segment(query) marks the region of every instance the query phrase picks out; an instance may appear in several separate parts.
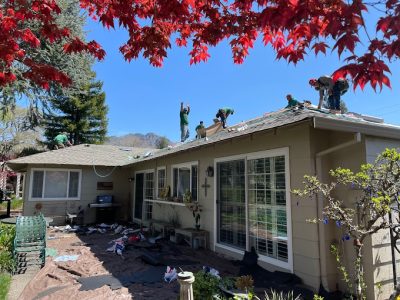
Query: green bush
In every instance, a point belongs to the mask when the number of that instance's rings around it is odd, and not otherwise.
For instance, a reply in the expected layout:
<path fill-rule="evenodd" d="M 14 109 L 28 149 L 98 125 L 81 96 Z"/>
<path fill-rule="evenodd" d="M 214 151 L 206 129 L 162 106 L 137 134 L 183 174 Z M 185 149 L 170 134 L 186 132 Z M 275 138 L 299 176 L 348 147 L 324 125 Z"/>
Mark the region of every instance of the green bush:
<path fill-rule="evenodd" d="M 12 255 L 13 243 L 15 235 L 15 226 L 11 225 L 0 224 L 0 272 L 11 272 L 13 269 L 13 259 Z"/>
<path fill-rule="evenodd" d="M 213 295 L 219 292 L 219 288 L 218 287 L 220 280 L 212 275 L 203 271 L 200 271 L 195 274 L 194 273 L 195 279 L 195 280 L 193 284 L 193 289 L 194 299 L 211 300 L 213 299 Z"/>
<path fill-rule="evenodd" d="M 6 299 L 7 297 L 8 292 L 11 281 L 11 276 L 8 274 L 0 274 L 0 299 Z"/>

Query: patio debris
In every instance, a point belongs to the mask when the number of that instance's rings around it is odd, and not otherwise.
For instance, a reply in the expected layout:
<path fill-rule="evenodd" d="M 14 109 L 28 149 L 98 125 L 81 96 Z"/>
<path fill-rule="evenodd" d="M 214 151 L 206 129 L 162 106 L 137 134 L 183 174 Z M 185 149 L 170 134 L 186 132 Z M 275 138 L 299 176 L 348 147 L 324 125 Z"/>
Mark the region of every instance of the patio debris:
<path fill-rule="evenodd" d="M 176 280 L 178 276 L 177 273 L 176 269 L 169 266 L 168 265 L 165 273 L 164 276 L 164 281 L 170 283 L 175 280 Z"/>
<path fill-rule="evenodd" d="M 55 262 L 59 262 L 76 261 L 79 257 L 79 255 L 61 255 L 63 256 L 59 256 L 54 259 Z"/>
<path fill-rule="evenodd" d="M 48 288 L 48 289 L 37 294 L 32 300 L 39 300 L 45 297 L 49 296 L 54 293 L 67 287 L 67 285 L 62 285 L 64 286 L 56 286 Z"/>
<path fill-rule="evenodd" d="M 124 226 L 120 225 L 114 229 L 115 234 L 119 234 L 120 233 L 124 230 Z"/>
<path fill-rule="evenodd" d="M 137 257 L 140 259 L 144 262 L 153 266 L 163 265 L 164 266 L 173 266 L 177 267 L 187 265 L 194 265 L 198 264 L 198 262 L 193 260 L 185 259 L 173 259 L 166 256 L 165 253 L 160 253 L 158 254 L 154 253 L 150 253 L 150 252 L 146 250 L 141 250 L 142 254 Z"/>
<path fill-rule="evenodd" d="M 157 241 L 158 240 L 162 239 L 163 237 L 162 235 L 158 235 L 160 236 L 148 238 L 148 240 L 151 244 L 155 244 Z"/>
<path fill-rule="evenodd" d="M 208 273 L 213 276 L 219 279 L 221 279 L 220 274 L 219 276 L 219 271 L 211 267 L 207 266 L 203 266 L 203 270 L 206 274 Z"/>
<path fill-rule="evenodd" d="M 116 276 L 109 274 L 87 277 L 78 278 L 78 282 L 82 285 L 79 290 L 82 291 L 93 290 L 101 287 L 107 284 L 113 290 L 121 288 L 123 286 L 128 286 L 135 283 L 147 284 L 151 284 L 156 283 L 161 281 L 163 277 L 164 267 L 151 267 L 144 271 L 138 272 L 134 272 L 123 274 Z"/>
<path fill-rule="evenodd" d="M 69 273 L 75 275 L 79 277 L 82 277 L 83 275 L 83 274 L 75 270 L 65 267 L 61 265 L 57 265 L 58 268 L 68 272 Z"/>
<path fill-rule="evenodd" d="M 51 256 L 51 257 L 55 257 L 57 254 L 57 250 L 53 248 L 46 248 L 45 251 L 46 257 Z"/>
<path fill-rule="evenodd" d="M 90 246 L 94 244 L 91 243 L 79 242 L 75 242 L 70 244 L 72 246 Z"/>

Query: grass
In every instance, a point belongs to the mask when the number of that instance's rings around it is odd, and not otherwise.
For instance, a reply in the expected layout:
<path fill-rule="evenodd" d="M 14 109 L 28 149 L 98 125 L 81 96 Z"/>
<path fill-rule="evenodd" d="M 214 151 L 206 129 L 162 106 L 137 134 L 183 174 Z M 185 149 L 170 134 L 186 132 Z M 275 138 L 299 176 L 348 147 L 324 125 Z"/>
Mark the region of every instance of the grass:
<path fill-rule="evenodd" d="M 11 209 L 13 210 L 17 210 L 22 209 L 23 205 L 23 201 L 24 200 L 20 199 L 13 198 L 11 201 Z M 5 201 L 1 203 L 0 204 L 0 210 L 6 210 L 7 208 L 7 202 Z"/>
<path fill-rule="evenodd" d="M 11 275 L 4 273 L 2 274 L 0 274 L 0 300 L 6 299 L 7 297 L 7 296 L 11 281 Z"/>

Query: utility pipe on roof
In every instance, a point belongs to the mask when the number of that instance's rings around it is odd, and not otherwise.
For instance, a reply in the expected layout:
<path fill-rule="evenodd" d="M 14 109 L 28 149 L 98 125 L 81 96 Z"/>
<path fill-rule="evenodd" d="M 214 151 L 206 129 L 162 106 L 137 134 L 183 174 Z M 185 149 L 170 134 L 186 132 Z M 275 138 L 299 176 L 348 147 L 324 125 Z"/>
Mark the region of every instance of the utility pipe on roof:
<path fill-rule="evenodd" d="M 317 178 L 322 179 L 322 157 L 361 142 L 361 133 L 358 132 L 354 134 L 354 139 L 332 147 L 316 153 L 315 158 L 315 166 L 316 174 Z M 327 253 L 323 251 L 323 247 L 325 240 L 325 235 L 321 226 L 321 222 L 318 222 L 317 227 L 318 237 L 319 241 L 318 246 L 319 250 L 320 282 L 325 289 L 329 291 L 328 283 L 326 259 Z M 322 219 L 322 210 L 320 209 L 320 205 L 323 201 L 322 195 L 319 193 L 317 197 L 316 211 L 317 219 Z M 324 275 L 324 281 L 323 278 L 323 273 Z"/>

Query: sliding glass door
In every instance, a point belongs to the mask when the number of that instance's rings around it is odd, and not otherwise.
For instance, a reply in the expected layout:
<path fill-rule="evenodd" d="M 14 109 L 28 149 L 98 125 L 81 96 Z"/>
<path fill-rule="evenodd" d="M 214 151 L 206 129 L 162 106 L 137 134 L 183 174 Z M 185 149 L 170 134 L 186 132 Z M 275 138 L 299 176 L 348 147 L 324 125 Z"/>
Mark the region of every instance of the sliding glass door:
<path fill-rule="evenodd" d="M 291 254 L 290 215 L 290 206 L 288 202 L 289 193 L 288 154 L 287 150 L 272 150 L 248 154 L 241 159 L 223 160 L 218 160 L 216 165 L 217 171 L 216 175 L 217 193 L 217 240 L 218 244 L 241 250 L 248 250 L 252 247 L 256 248 L 257 253 L 267 261 L 280 266 L 292 268 Z"/>
<path fill-rule="evenodd" d="M 217 187 L 218 230 L 218 242 L 230 246 L 240 249 L 246 249 L 246 212 L 245 189 L 245 160 L 235 160 L 237 161 L 221 162 L 217 164 L 217 178 L 218 182 Z"/>

